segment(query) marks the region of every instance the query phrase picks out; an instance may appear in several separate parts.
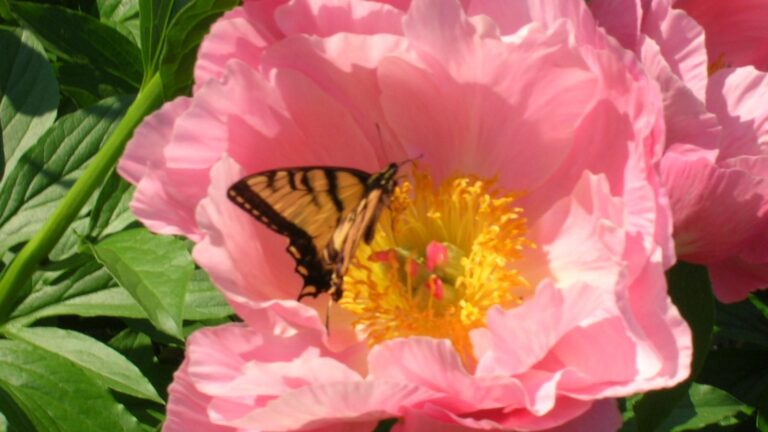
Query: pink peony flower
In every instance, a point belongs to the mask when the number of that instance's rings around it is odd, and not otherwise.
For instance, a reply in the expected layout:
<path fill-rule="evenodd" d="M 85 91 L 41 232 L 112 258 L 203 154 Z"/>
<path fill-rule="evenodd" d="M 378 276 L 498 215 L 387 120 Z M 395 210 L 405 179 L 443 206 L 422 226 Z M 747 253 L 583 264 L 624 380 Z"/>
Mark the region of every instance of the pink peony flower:
<path fill-rule="evenodd" d="M 598 0 L 591 3 L 592 11 L 603 26 L 626 47 L 636 52 L 650 77 L 656 80 L 663 93 L 666 129 L 666 146 L 661 164 L 662 179 L 667 188 L 674 217 L 674 235 L 678 258 L 708 266 L 715 294 L 722 302 L 742 301 L 751 291 L 768 287 L 768 251 L 765 247 L 768 222 L 768 157 L 764 147 L 768 137 L 768 107 L 764 102 L 768 97 L 768 76 L 750 66 L 733 68 L 728 65 L 744 65 L 748 56 L 736 46 L 750 47 L 749 35 L 755 36 L 760 32 L 752 32 L 760 17 L 768 14 L 768 4 L 746 1 L 724 2 L 696 1 L 677 1 L 685 10 L 671 9 L 669 0 L 627 1 L 621 12 L 614 2 Z M 624 14 L 627 4 L 633 4 L 634 14 Z M 705 29 L 696 23 L 701 19 Z M 730 20 L 741 20 L 738 25 Z"/>
<path fill-rule="evenodd" d="M 691 332 L 667 296 L 663 271 L 674 261 L 669 210 L 655 168 L 662 151 L 664 130 L 661 97 L 630 53 L 604 37 L 581 0 L 532 0 L 528 2 L 425 0 L 387 2 L 298 0 L 247 2 L 217 22 L 199 50 L 194 96 L 168 103 L 139 127 L 120 164 L 120 173 L 137 186 L 132 209 L 155 232 L 185 235 L 196 242 L 194 257 L 226 295 L 245 323 L 200 330 L 189 338 L 187 355 L 170 389 L 167 431 L 247 431 L 270 430 L 371 431 L 381 419 L 398 418 L 397 430 L 615 430 L 621 421 L 613 398 L 673 385 L 688 377 L 691 355 Z M 249 173 L 289 166 L 332 165 L 374 171 L 417 155 L 424 157 L 398 188 L 370 246 L 361 246 L 345 278 L 343 298 L 328 309 L 327 298 L 295 302 L 302 283 L 285 248 L 288 243 L 227 200 L 228 186 Z M 330 333 L 323 324 L 326 313 L 330 314 Z"/>

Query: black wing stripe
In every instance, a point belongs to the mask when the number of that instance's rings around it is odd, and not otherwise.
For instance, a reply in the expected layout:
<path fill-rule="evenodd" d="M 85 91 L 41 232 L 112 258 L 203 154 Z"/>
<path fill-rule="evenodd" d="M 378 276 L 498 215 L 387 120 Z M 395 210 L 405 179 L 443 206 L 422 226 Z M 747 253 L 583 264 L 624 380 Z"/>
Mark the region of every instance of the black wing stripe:
<path fill-rule="evenodd" d="M 338 185 L 338 181 L 335 170 L 329 169 L 324 170 L 325 174 L 328 184 L 328 189 L 327 193 L 331 199 L 339 214 L 340 215 L 344 212 L 344 205 L 339 196 Z"/>
<path fill-rule="evenodd" d="M 267 186 L 270 190 L 275 191 L 276 191 L 275 178 L 276 180 L 277 172 L 269 172 L 265 174 L 265 176 L 267 180 Z"/>
<path fill-rule="evenodd" d="M 311 195 L 312 199 L 312 203 L 319 208 L 320 204 L 318 200 L 311 182 L 310 177 L 307 171 L 302 173 L 301 184 L 305 187 L 307 192 Z"/>
<path fill-rule="evenodd" d="M 288 178 L 289 187 L 294 191 L 297 190 L 297 186 L 295 180 L 295 176 L 296 172 L 293 170 L 289 170 L 285 172 L 287 172 Z"/>

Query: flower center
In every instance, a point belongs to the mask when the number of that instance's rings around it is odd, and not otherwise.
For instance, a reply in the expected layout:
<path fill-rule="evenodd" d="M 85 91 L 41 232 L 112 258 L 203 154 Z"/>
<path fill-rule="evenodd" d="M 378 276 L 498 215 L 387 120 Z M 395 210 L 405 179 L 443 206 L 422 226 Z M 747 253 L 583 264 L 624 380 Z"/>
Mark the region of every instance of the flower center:
<path fill-rule="evenodd" d="M 533 292 L 531 286 L 512 264 L 521 257 L 524 249 L 535 246 L 526 236 L 526 219 L 521 216 L 522 209 L 513 205 L 520 193 L 505 193 L 498 188 L 493 180 L 484 180 L 472 177 L 452 177 L 435 188 L 428 173 L 415 169 L 412 182 L 405 182 L 394 191 L 389 211 L 382 216 L 373 243 L 359 247 L 353 264 L 345 276 L 343 297 L 339 305 L 355 315 L 354 326 L 366 336 L 371 345 L 393 338 L 419 335 L 450 339 L 467 364 L 473 364 L 469 330 L 485 325 L 486 310 L 495 305 L 510 308 L 517 306 Z"/>

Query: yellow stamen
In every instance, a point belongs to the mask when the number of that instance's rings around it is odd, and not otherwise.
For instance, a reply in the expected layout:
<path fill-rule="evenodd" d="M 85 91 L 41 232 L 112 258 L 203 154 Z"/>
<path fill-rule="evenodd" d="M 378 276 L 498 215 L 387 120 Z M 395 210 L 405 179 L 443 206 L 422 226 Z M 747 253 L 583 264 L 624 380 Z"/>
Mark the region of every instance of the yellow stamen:
<path fill-rule="evenodd" d="M 405 182 L 395 190 L 388 212 L 381 218 L 373 244 L 361 246 L 344 280 L 344 295 L 339 304 L 356 316 L 354 325 L 367 336 L 369 343 L 373 345 L 389 339 L 419 335 L 450 339 L 468 366 L 474 364 L 468 331 L 485 325 L 486 311 L 495 304 L 508 309 L 516 306 L 533 293 L 529 283 L 513 266 L 525 249 L 535 246 L 526 237 L 526 220 L 522 215 L 522 209 L 513 205 L 520 194 L 501 191 L 493 180 L 484 180 L 472 177 L 452 177 L 435 188 L 430 175 L 415 169 L 413 182 Z M 430 266 L 426 261 L 431 256 Z"/>

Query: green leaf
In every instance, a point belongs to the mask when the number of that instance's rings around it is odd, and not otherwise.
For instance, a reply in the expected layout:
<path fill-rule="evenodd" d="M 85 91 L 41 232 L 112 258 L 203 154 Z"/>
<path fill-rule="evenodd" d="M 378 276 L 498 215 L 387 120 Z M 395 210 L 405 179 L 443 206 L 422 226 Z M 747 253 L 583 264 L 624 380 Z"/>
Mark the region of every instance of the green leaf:
<path fill-rule="evenodd" d="M 10 8 L 8 4 L 8 0 L 0 0 L 0 18 L 7 21 L 11 21 L 12 19 L 12 15 L 10 11 Z"/>
<path fill-rule="evenodd" d="M 155 352 L 155 347 L 150 337 L 145 334 L 130 328 L 126 328 L 109 341 L 109 345 L 120 352 L 143 371 L 146 376 L 161 392 L 165 392 L 171 381 L 170 377 L 174 371 L 170 371 L 168 378 L 163 379 Z"/>
<path fill-rule="evenodd" d="M 137 89 L 141 83 L 143 73 L 140 52 L 137 46 L 117 30 L 88 15 L 64 7 L 26 2 L 14 2 L 11 6 L 14 14 L 23 24 L 33 30 L 41 39 L 48 50 L 56 54 L 59 58 L 76 63 L 89 64 Z"/>
<path fill-rule="evenodd" d="M 78 332 L 56 328 L 44 327 L 29 328 L 11 328 L 4 332 L 14 339 L 19 340 L 68 359 L 90 373 L 105 385 L 117 391 L 137 397 L 157 402 L 163 404 L 162 400 L 150 383 L 136 366 L 115 350 L 97 340 Z"/>
<path fill-rule="evenodd" d="M 756 424 L 756 428 L 761 432 L 768 432 L 768 418 L 761 412 L 757 414 Z"/>
<path fill-rule="evenodd" d="M 768 364 L 768 350 L 763 349 L 735 348 L 720 348 L 711 352 L 703 370 L 697 381 L 723 389 L 740 400 L 757 408 L 762 411 L 768 411 Z"/>
<path fill-rule="evenodd" d="M 144 68 L 145 78 L 156 73 L 158 68 L 157 67 L 162 50 L 165 31 L 169 21 L 173 7 L 174 0 L 139 0 L 140 20 L 141 56 Z"/>
<path fill-rule="evenodd" d="M 106 388 L 74 364 L 59 356 L 25 343 L 14 341 L 0 340 L 0 388 L 8 397 L 0 399 L 0 410 L 7 415 L 21 411 L 35 427 L 26 430 L 57 432 L 75 431 L 82 432 L 125 431 L 138 431 L 142 429 L 137 421 L 121 405 L 117 403 Z M 16 418 L 9 418 L 10 424 L 15 424 Z M 78 409 L 86 405 L 88 409 Z"/>
<path fill-rule="evenodd" d="M 130 105 L 123 118 L 87 167 L 52 213 L 49 218 L 27 243 L 21 248 L 11 262 L 5 267 L 0 275 L 0 322 L 5 322 L 11 314 L 17 302 L 26 295 L 25 288 L 34 273 L 69 227 L 76 219 L 98 188 L 102 186 L 116 165 L 129 138 L 142 119 L 162 102 L 162 83 L 159 75 L 155 75 L 148 80 L 140 91 L 135 101 Z M 8 258 L 8 254 L 0 254 L 4 260 Z"/>
<path fill-rule="evenodd" d="M 686 398 L 679 401 L 665 421 L 655 430 L 660 431 L 683 431 L 700 429 L 706 426 L 727 422 L 734 417 L 742 413 L 750 413 L 751 409 L 726 392 L 715 387 L 694 383 L 691 387 Z"/>
<path fill-rule="evenodd" d="M 146 318 L 146 315 L 141 308 L 124 289 L 117 287 L 116 283 L 106 270 L 90 256 L 82 256 L 80 261 L 73 262 L 73 267 L 59 272 L 36 272 L 32 279 L 33 289 L 31 293 L 15 310 L 12 317 L 11 325 L 26 325 L 46 317 L 65 315 L 74 315 L 86 317 L 105 316 L 132 318 Z"/>
<path fill-rule="evenodd" d="M 0 124 L 2 131 L 0 150 L 3 156 L 0 167 L 0 179 L 5 170 L 11 170 L 19 156 L 25 152 L 54 122 L 59 101 L 58 85 L 52 67 L 48 61 L 41 44 L 31 32 L 18 29 L 13 31 L 0 28 L 0 52 L 2 56 L 0 63 Z"/>
<path fill-rule="evenodd" d="M 129 207 L 133 192 L 132 186 L 121 178 L 116 172 L 113 172 L 102 187 L 96 199 L 90 218 L 88 233 L 92 238 L 98 238 L 115 233 L 123 229 L 136 220 Z"/>
<path fill-rule="evenodd" d="M 194 272 L 187 289 L 185 300 L 184 320 L 206 320 L 224 318 L 235 314 L 234 312 L 226 301 L 223 295 L 213 284 L 205 271 L 199 269 Z"/>
<path fill-rule="evenodd" d="M 764 302 L 762 300 L 757 294 L 754 293 L 749 295 L 749 300 L 762 315 L 764 319 L 763 321 L 768 320 L 768 305 Z"/>
<path fill-rule="evenodd" d="M 386 432 L 391 431 L 391 430 L 397 423 L 397 419 L 387 419 L 379 422 L 377 426 L 374 431 L 375 432 Z"/>
<path fill-rule="evenodd" d="M 47 221 L 58 202 L 66 193 L 91 157 L 96 153 L 104 140 L 117 124 L 127 107 L 130 99 L 125 97 L 107 99 L 96 105 L 61 118 L 22 156 L 16 166 L 8 174 L 0 186 L 0 251 L 4 251 L 14 245 L 27 240 Z"/>
<path fill-rule="evenodd" d="M 64 261 L 82 252 L 82 248 L 83 242 L 82 237 L 87 231 L 89 223 L 89 219 L 86 215 L 71 223 L 69 228 L 49 254 L 46 266 L 59 266 L 53 268 L 61 268 L 61 261 Z"/>
<path fill-rule="evenodd" d="M 181 323 L 186 289 L 195 267 L 183 241 L 172 237 L 151 235 L 146 229 L 132 229 L 111 236 L 92 246 L 94 254 L 121 286 L 125 288 L 143 308 L 154 325 L 167 334 L 182 339 L 182 328 Z"/>
<path fill-rule="evenodd" d="M 136 91 L 134 87 L 105 73 L 98 70 L 90 64 L 70 63 L 61 63 L 57 65 L 57 76 L 59 77 L 61 92 L 71 98 L 78 108 L 86 108 L 105 98 L 126 94 L 130 94 Z"/>
<path fill-rule="evenodd" d="M 147 315 L 142 308 L 124 288 L 112 288 L 72 298 L 40 309 L 29 315 L 23 317 L 20 321 L 25 322 L 53 316 L 74 315 L 85 317 L 118 317 L 125 318 L 146 319 Z"/>
<path fill-rule="evenodd" d="M 199 0 L 185 4 L 172 19 L 167 31 L 165 49 L 162 59 L 162 65 L 160 71 L 163 81 L 165 95 L 169 98 L 187 92 L 193 81 L 193 69 L 200 43 L 209 30 L 212 23 L 225 12 L 238 4 L 238 0 Z"/>
<path fill-rule="evenodd" d="M 711 289 L 707 269 L 702 266 L 694 265 L 683 262 L 679 262 L 667 272 L 667 280 L 669 288 L 669 293 L 674 303 L 691 328 L 693 335 L 694 358 L 691 368 L 691 375 L 686 381 L 670 389 L 648 392 L 634 405 L 635 418 L 639 430 L 645 431 L 657 430 L 658 426 L 669 416 L 676 403 L 688 393 L 691 383 L 703 366 L 708 354 L 715 320 L 715 302 Z"/>
<path fill-rule="evenodd" d="M 749 299 L 735 304 L 717 304 L 717 336 L 720 338 L 725 338 L 757 345 L 759 346 L 768 347 L 768 321 Z"/>
<path fill-rule="evenodd" d="M 140 17 L 138 0 L 97 0 L 97 6 L 101 21 L 119 31 L 134 43 L 134 45 L 140 46 Z"/>

